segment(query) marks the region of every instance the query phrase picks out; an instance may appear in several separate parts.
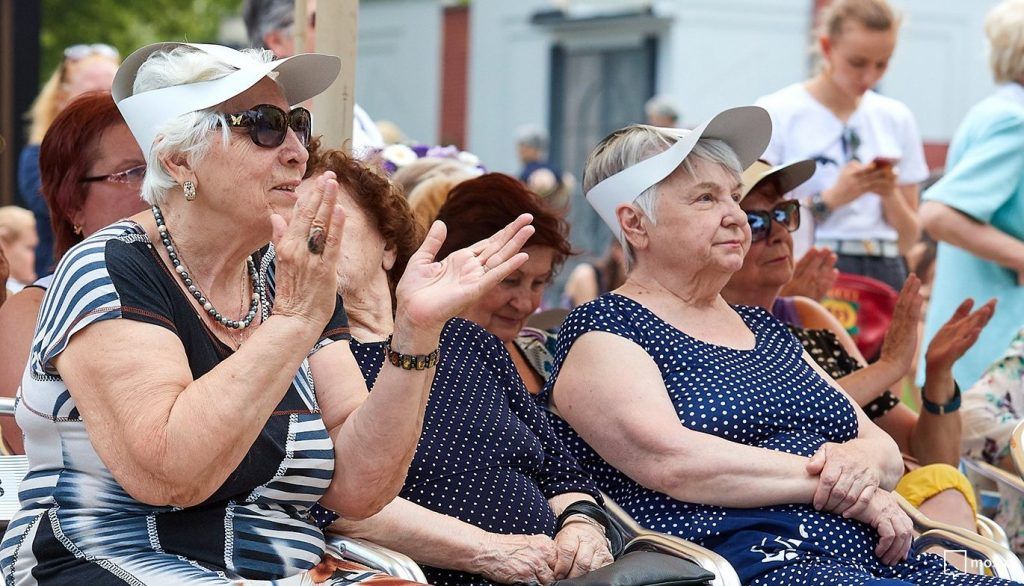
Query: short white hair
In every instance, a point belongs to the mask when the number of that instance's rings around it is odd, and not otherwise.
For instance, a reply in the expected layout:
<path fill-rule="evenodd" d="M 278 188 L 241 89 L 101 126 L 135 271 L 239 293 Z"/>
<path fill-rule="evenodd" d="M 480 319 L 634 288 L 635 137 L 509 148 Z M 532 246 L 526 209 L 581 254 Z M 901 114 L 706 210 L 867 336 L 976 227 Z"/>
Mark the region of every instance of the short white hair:
<path fill-rule="evenodd" d="M 228 142 L 229 134 L 223 113 L 219 112 L 217 106 L 185 114 L 165 123 L 157 129 L 157 138 L 152 145 L 140 145 L 143 150 L 149 150 L 149 164 L 141 190 L 141 196 L 149 205 L 160 205 L 165 202 L 168 191 L 178 185 L 160 161 L 161 157 L 183 155 L 190 164 L 194 164 L 207 153 L 211 145 L 211 132 L 220 127 L 222 140 Z M 169 51 L 153 53 L 138 70 L 133 88 L 133 95 L 162 88 L 218 79 L 233 73 L 238 68 L 204 51 L 189 46 L 179 46 Z M 240 52 L 255 63 L 261 64 L 274 60 L 273 52 L 260 49 L 245 49 Z"/>
<path fill-rule="evenodd" d="M 1024 81 L 1024 0 L 1006 0 L 990 10 L 986 17 L 984 26 L 989 45 L 989 65 L 995 80 L 1000 83 Z"/>
<path fill-rule="evenodd" d="M 583 190 L 587 192 L 603 180 L 666 150 L 678 141 L 676 135 L 650 125 L 634 124 L 613 133 L 601 141 L 588 158 L 584 171 Z M 719 139 L 701 138 L 680 165 L 687 177 L 696 177 L 693 162 L 697 158 L 723 166 L 739 182 L 741 177 L 742 166 L 734 150 L 725 142 Z M 646 189 L 634 199 L 633 203 L 652 223 L 656 223 L 655 209 L 663 180 Z M 619 240 L 625 254 L 627 267 L 631 267 L 635 260 L 635 254 L 624 233 L 620 231 Z"/>

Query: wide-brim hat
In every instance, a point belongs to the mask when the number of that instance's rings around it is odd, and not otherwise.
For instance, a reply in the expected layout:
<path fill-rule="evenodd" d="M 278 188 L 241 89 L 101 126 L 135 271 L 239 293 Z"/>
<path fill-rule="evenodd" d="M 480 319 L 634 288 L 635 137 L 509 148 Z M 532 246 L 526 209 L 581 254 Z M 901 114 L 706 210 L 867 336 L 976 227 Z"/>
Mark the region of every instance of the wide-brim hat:
<path fill-rule="evenodd" d="M 765 109 L 755 106 L 745 106 L 725 110 L 692 130 L 665 128 L 659 130 L 678 136 L 678 140 L 669 148 L 603 180 L 586 193 L 586 198 L 612 231 L 616 238 L 621 238 L 621 229 L 615 211 L 619 205 L 631 203 L 644 191 L 666 178 L 682 163 L 700 139 L 718 139 L 726 143 L 737 155 L 742 168 L 747 168 L 762 155 L 771 138 L 772 130 L 771 118 Z"/>
<path fill-rule="evenodd" d="M 812 160 L 802 160 L 782 165 L 773 166 L 763 160 L 759 159 L 749 166 L 742 175 L 742 181 L 741 198 L 745 198 L 758 184 L 767 179 L 772 178 L 778 182 L 779 194 L 783 195 L 791 191 L 811 178 L 816 170 L 816 163 Z"/>
<path fill-rule="evenodd" d="M 113 82 L 111 93 L 122 115 L 141 148 L 148 164 L 151 150 L 158 131 L 165 123 L 179 116 L 218 105 L 244 92 L 272 73 L 288 104 L 294 105 L 314 97 L 328 88 L 340 74 L 341 62 L 337 56 L 312 53 L 298 55 L 262 64 L 237 50 L 220 45 L 166 42 L 144 46 L 127 57 L 119 68 Z M 151 55 L 184 46 L 205 52 L 235 67 L 235 71 L 218 79 L 166 87 L 135 94 L 134 85 L 138 70 Z"/>

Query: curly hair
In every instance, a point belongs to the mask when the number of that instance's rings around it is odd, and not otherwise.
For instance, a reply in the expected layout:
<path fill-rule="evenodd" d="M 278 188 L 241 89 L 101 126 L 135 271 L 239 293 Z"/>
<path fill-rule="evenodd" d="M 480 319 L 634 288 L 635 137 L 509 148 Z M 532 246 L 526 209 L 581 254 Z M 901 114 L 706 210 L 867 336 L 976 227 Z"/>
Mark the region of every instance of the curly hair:
<path fill-rule="evenodd" d="M 307 177 L 333 171 L 337 177 L 339 185 L 349 193 L 363 212 L 367 214 L 388 248 L 395 250 L 396 258 L 394 265 L 388 272 L 388 281 L 394 298 L 394 290 L 410 259 L 424 238 L 424 231 L 415 221 L 407 201 L 396 187 L 384 176 L 341 150 L 319 148 L 319 140 L 310 144 L 310 159 L 307 165 Z"/>
<path fill-rule="evenodd" d="M 465 181 L 454 187 L 438 213 L 437 219 L 445 222 L 448 229 L 447 237 L 436 258 L 443 258 L 452 252 L 469 246 L 494 234 L 523 213 L 532 213 L 535 232 L 525 245 L 550 247 L 555 250 L 554 268 L 558 268 L 573 251 L 568 240 L 568 224 L 561 216 L 547 207 L 538 196 L 530 191 L 517 179 L 501 173 L 488 173 L 479 177 Z"/>

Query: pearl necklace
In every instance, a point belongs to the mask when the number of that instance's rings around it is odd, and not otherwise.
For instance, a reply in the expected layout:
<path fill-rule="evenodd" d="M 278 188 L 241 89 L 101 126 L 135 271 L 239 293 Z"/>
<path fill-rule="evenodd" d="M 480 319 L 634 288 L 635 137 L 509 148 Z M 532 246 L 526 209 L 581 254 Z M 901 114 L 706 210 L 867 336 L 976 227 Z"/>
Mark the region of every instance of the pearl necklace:
<path fill-rule="evenodd" d="M 201 290 L 197 287 L 179 258 L 177 251 L 170 234 L 164 222 L 161 210 L 156 205 L 151 208 L 160 237 L 176 272 L 183 282 L 188 290 L 210 316 L 215 321 L 226 328 L 242 330 L 250 326 L 258 313 L 265 294 L 252 258 L 247 258 L 247 265 L 252 283 L 253 295 L 248 313 L 242 320 L 231 320 L 222 315 L 212 304 Z"/>

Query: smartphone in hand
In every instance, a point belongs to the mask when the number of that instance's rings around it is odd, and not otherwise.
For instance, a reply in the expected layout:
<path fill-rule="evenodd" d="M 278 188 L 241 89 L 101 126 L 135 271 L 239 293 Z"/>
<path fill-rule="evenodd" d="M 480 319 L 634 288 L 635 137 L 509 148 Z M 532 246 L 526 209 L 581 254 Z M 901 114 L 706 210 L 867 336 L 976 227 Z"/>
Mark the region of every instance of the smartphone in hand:
<path fill-rule="evenodd" d="M 876 168 L 885 167 L 894 167 L 899 164 L 900 159 L 896 157 L 888 157 L 878 156 L 873 159 L 871 165 Z"/>

